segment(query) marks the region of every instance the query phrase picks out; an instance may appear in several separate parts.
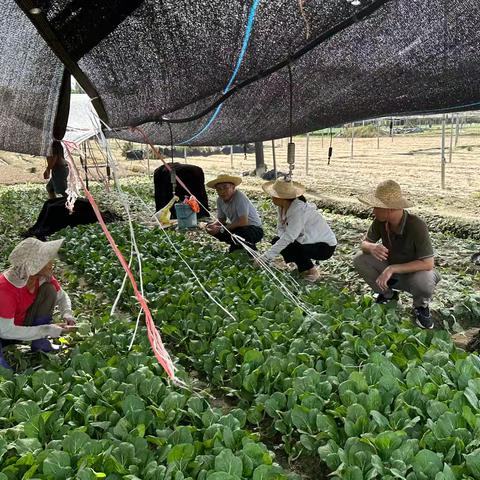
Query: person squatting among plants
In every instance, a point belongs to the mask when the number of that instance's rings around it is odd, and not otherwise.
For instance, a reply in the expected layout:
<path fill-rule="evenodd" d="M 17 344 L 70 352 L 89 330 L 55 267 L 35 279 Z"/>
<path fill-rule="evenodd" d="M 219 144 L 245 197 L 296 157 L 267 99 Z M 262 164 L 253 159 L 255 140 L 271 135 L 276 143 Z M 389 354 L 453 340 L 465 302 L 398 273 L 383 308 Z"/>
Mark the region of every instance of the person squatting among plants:
<path fill-rule="evenodd" d="M 243 238 L 250 247 L 256 251 L 256 243 L 260 241 L 263 237 L 262 223 L 257 211 L 245 194 L 236 188 L 243 180 L 239 177 L 222 174 L 213 180 L 206 183 L 207 187 L 215 189 L 218 193 L 217 204 L 217 215 L 218 221 L 211 223 L 206 226 L 206 231 L 217 239 L 230 245 L 229 249 L 229 253 L 244 248 L 231 235 L 229 231 Z"/>
<path fill-rule="evenodd" d="M 434 268 L 434 253 L 427 226 L 423 220 L 404 209 L 413 205 L 402 195 L 400 185 L 391 179 L 379 184 L 374 192 L 358 198 L 361 202 L 373 208 L 374 219 L 361 245 L 361 251 L 354 257 L 354 266 L 358 273 L 377 294 L 376 302 L 382 304 L 398 299 L 398 290 L 410 293 L 413 297 L 413 304 L 416 323 L 423 328 L 432 329 L 434 324 L 430 314 L 429 305 L 440 276 Z"/>
<path fill-rule="evenodd" d="M 266 261 L 270 261 L 280 254 L 287 263 L 294 262 L 297 266 L 299 271 L 307 281 L 314 282 L 318 280 L 320 274 L 311 260 L 328 260 L 333 254 L 337 244 L 335 235 L 328 224 L 315 205 L 307 202 L 303 194 L 306 188 L 299 183 L 283 179 L 265 183 L 262 187 L 267 194 L 272 197 L 272 201 L 278 208 L 277 236 L 272 240 L 272 247 L 260 257 Z"/>
<path fill-rule="evenodd" d="M 0 275 L 0 366 L 10 368 L 8 362 L 4 359 L 2 347 L 16 341 L 31 341 L 31 351 L 36 352 L 50 352 L 57 349 L 46 337 L 59 337 L 62 333 L 70 331 L 74 328 L 75 322 L 72 312 L 70 298 L 53 275 L 53 262 L 64 240 L 43 242 L 35 238 L 27 238 L 18 244 L 9 256 L 10 268 Z M 66 323 L 52 325 L 52 317 L 55 306 L 58 306 L 61 315 Z"/>

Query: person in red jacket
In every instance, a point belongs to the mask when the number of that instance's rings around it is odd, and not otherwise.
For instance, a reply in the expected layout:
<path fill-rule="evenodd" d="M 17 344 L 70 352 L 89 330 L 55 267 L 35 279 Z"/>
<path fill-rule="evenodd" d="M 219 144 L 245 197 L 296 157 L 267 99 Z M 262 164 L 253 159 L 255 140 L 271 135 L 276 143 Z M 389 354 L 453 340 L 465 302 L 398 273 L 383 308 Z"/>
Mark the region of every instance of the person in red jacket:
<path fill-rule="evenodd" d="M 64 240 L 43 242 L 35 238 L 28 238 L 19 243 L 9 256 L 10 268 L 0 275 L 0 367 L 11 368 L 3 356 L 3 345 L 17 341 L 31 341 L 31 347 L 32 351 L 50 352 L 56 349 L 46 337 L 58 337 L 63 333 L 70 331 L 75 323 L 68 294 L 62 289 L 58 281 L 53 275 L 53 263 Z M 63 324 L 52 324 L 53 309 L 58 306 L 60 313 L 64 320 Z"/>

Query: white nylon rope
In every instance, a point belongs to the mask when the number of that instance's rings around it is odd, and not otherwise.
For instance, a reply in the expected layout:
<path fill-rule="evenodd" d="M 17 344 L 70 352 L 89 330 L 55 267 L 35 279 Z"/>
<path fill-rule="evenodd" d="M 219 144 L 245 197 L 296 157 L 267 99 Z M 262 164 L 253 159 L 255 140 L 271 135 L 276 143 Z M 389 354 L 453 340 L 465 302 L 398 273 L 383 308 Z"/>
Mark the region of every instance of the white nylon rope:
<path fill-rule="evenodd" d="M 114 315 L 120 299 L 126 285 L 127 279 L 128 279 L 128 275 L 129 274 L 125 273 L 121 286 L 119 290 L 116 298 L 113 304 L 111 309 L 110 316 L 111 317 Z M 130 269 L 132 263 L 134 250 L 133 251 L 133 246 L 132 246 L 128 265 Z"/>
<path fill-rule="evenodd" d="M 202 283 L 197 275 L 193 269 L 188 263 L 183 255 L 173 242 L 163 226 L 159 220 L 154 216 L 156 222 L 160 227 L 165 237 L 170 244 L 174 249 L 177 254 L 194 277 L 200 287 L 205 294 L 223 311 L 231 318 L 235 321 L 239 321 L 233 315 L 232 313 L 227 310 L 224 306 L 215 299 Z M 140 201 L 144 207 L 146 214 L 150 216 L 151 212 L 148 206 L 144 201 L 138 194 L 135 188 L 131 186 L 136 196 Z"/>
<path fill-rule="evenodd" d="M 230 312 L 220 303 L 215 299 L 202 283 L 193 269 L 188 263 L 175 244 L 171 241 L 170 237 L 159 220 L 155 217 L 153 212 L 152 216 L 155 218 L 156 223 L 160 226 L 163 233 L 170 244 L 191 273 L 204 293 L 225 313 L 233 320 L 237 321 L 236 317 Z M 106 141 L 105 144 L 102 144 L 102 148 L 107 152 L 113 165 L 115 165 L 111 170 L 115 172 L 114 175 L 116 175 L 116 168 L 115 161 Z M 140 196 L 134 187 L 130 186 L 138 199 L 142 204 L 146 212 L 151 213 L 148 206 Z M 126 195 L 119 186 L 125 205 L 127 203 L 125 199 Z M 115 176 L 115 184 L 119 184 Z M 129 221 L 131 225 L 131 219 L 129 216 Z M 143 284 L 141 282 L 141 288 L 143 288 Z M 127 214 L 128 212 L 128 204 L 127 206 Z M 138 318 L 137 320 L 137 328 L 138 326 Z M 133 232 L 132 227 L 131 228 L 131 232 Z M 136 247 L 136 242 L 134 244 Z M 140 279 L 142 281 L 141 276 Z M 142 294 L 143 296 L 143 289 Z"/>
<path fill-rule="evenodd" d="M 288 288 L 285 284 L 286 283 L 291 282 L 298 288 L 301 286 L 286 272 L 275 267 L 274 268 L 287 280 L 285 283 L 280 279 L 273 273 L 273 271 L 261 257 L 261 254 L 253 250 L 246 244 L 244 239 L 230 231 L 227 226 L 222 223 L 207 207 L 203 205 L 198 198 L 197 201 L 210 215 L 214 219 L 234 238 L 238 241 L 241 245 L 254 259 L 258 258 L 258 262 L 262 268 L 264 268 L 288 299 L 289 299 L 297 306 L 303 310 L 308 314 L 310 310 L 301 306 L 300 303 L 295 296 Z M 102 121 L 102 123 L 108 130 L 112 131 L 114 130 Z M 186 190 L 191 196 L 195 196 L 187 187 Z M 118 146 L 118 141 L 116 138 L 115 140 Z M 295 300 L 291 299 L 295 298 Z"/>
<path fill-rule="evenodd" d="M 138 271 L 140 290 L 142 297 L 145 297 L 144 292 L 143 275 L 142 260 L 140 251 L 139 251 L 133 226 L 128 200 L 121 187 L 118 176 L 117 164 L 108 145 L 108 143 L 102 131 L 100 130 L 97 136 L 100 147 L 102 152 L 105 152 L 107 163 L 112 166 L 112 171 L 115 187 L 117 189 L 118 195 L 124 207 L 127 217 L 130 233 L 132 248 L 132 256 L 134 251 L 137 258 Z M 128 349 L 129 352 L 132 348 L 137 334 L 142 313 L 142 309 L 140 309 L 137 318 L 135 327 Z"/>

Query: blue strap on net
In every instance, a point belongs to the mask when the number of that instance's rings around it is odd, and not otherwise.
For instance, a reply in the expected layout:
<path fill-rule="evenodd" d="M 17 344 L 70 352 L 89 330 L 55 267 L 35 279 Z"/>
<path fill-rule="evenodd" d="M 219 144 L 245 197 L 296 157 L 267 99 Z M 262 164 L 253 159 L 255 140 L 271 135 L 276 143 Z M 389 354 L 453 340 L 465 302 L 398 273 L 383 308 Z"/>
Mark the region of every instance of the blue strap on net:
<path fill-rule="evenodd" d="M 261 0 L 254 0 L 250 9 L 248 19 L 240 53 L 235 67 L 229 81 L 223 91 L 225 95 L 230 89 L 233 84 L 242 64 L 245 55 L 247 51 L 250 38 L 256 14 L 257 8 Z M 210 118 L 204 126 L 195 134 L 190 138 L 179 143 L 180 146 L 188 143 L 200 136 L 207 130 L 208 130 L 222 109 L 223 103 L 221 103 L 215 110 Z"/>

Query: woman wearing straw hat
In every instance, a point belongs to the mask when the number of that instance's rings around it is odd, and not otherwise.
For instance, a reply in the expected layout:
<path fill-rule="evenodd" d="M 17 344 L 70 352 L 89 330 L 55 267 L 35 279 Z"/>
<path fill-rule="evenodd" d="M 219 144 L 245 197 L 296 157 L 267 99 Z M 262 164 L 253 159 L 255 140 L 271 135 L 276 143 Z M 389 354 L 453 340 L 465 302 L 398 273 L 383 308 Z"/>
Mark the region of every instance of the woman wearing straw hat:
<path fill-rule="evenodd" d="M 10 268 L 0 275 L 0 367 L 11 368 L 3 356 L 2 346 L 17 341 L 32 341 L 31 346 L 32 351 L 50 352 L 56 349 L 45 337 L 59 337 L 63 332 L 70 331 L 75 323 L 72 313 L 70 299 L 53 275 L 53 262 L 63 241 L 59 240 L 43 242 L 35 238 L 27 238 L 18 245 L 9 256 Z M 65 324 L 51 325 L 54 307 L 59 306 L 60 313 L 65 321 Z"/>
<path fill-rule="evenodd" d="M 379 184 L 374 192 L 358 198 L 361 202 L 373 208 L 374 220 L 361 244 L 361 251 L 354 259 L 354 267 L 360 275 L 377 294 L 376 303 L 385 303 L 398 298 L 398 293 L 391 289 L 409 292 L 413 297 L 413 305 L 416 322 L 420 327 L 431 329 L 434 325 L 429 308 L 429 304 L 435 288 L 441 276 L 434 270 L 434 253 L 427 226 L 423 220 L 404 209 L 413 206 L 403 195 L 399 184 L 392 180 L 388 180 Z"/>
<path fill-rule="evenodd" d="M 256 243 L 260 241 L 263 237 L 263 232 L 261 220 L 254 206 L 244 193 L 236 188 L 243 181 L 240 177 L 223 174 L 210 181 L 205 185 L 216 190 L 218 194 L 217 203 L 217 221 L 207 225 L 206 231 L 217 239 L 230 245 L 229 253 L 243 248 L 241 244 L 230 234 L 232 233 L 237 235 L 243 239 L 248 247 L 256 250 Z"/>
<path fill-rule="evenodd" d="M 332 256 L 337 244 L 336 237 L 326 221 L 313 204 L 307 203 L 303 195 L 305 187 L 299 183 L 284 179 L 279 179 L 265 183 L 262 187 L 265 192 L 272 197 L 272 201 L 278 208 L 277 238 L 275 237 L 273 245 L 261 258 L 269 262 L 280 254 L 287 263 L 294 262 L 297 266 L 299 271 L 307 281 L 314 282 L 318 280 L 320 274 L 311 259 L 326 260 Z"/>

